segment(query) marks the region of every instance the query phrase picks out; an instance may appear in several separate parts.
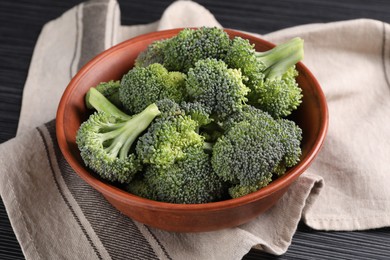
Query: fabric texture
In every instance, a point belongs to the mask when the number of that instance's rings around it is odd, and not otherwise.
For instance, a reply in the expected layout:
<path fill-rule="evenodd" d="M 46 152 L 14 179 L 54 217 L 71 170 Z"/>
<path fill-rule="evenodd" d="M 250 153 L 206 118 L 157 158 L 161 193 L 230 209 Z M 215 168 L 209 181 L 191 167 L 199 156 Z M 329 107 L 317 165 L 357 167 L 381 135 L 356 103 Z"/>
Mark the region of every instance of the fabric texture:
<path fill-rule="evenodd" d="M 390 194 L 387 189 L 390 184 L 388 159 L 390 156 L 390 26 L 382 22 L 364 19 L 324 24 L 314 24 L 295 27 L 260 36 L 275 43 L 279 43 L 297 35 L 305 40 L 305 57 L 303 62 L 319 80 L 327 99 L 330 115 L 329 131 L 323 149 L 312 165 L 291 187 L 275 206 L 249 223 L 233 228 L 212 232 L 189 234 L 172 233 L 152 228 L 127 218 L 111 206 L 101 195 L 80 179 L 63 158 L 56 142 L 54 121 L 57 105 L 67 84 L 75 73 L 95 55 L 119 42 L 143 33 L 177 27 L 214 26 L 222 27 L 208 10 L 196 3 L 189 1 L 177 1 L 167 8 L 159 21 L 147 25 L 125 26 L 120 25 L 120 11 L 117 1 L 101 0 L 82 3 L 44 26 L 35 48 L 26 83 L 17 137 L 0 146 L 0 192 L 18 240 L 27 259 L 240 259 L 253 247 L 275 254 L 283 254 L 288 248 L 301 218 L 310 227 L 321 230 L 359 230 L 390 226 Z M 41 95 L 34 95 L 38 90 L 50 97 L 48 102 L 41 102 Z"/>

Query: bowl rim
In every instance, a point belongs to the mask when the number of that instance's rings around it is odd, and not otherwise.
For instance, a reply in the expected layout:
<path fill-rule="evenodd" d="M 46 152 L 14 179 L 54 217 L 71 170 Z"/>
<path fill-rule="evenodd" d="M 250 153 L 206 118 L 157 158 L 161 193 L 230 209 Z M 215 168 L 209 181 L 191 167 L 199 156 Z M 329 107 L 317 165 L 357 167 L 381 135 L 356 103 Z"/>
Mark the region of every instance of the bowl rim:
<path fill-rule="evenodd" d="M 121 50 L 130 44 L 150 38 L 162 38 L 177 34 L 182 28 L 176 28 L 174 29 L 164 30 L 140 35 L 122 42 L 102 52 L 96 56 L 81 68 L 71 80 L 67 86 L 62 96 L 57 110 L 56 119 L 56 135 L 58 144 L 63 155 L 66 160 L 75 172 L 86 182 L 104 195 L 126 203 L 145 208 L 164 211 L 174 211 L 189 212 L 202 210 L 203 211 L 216 211 L 245 205 L 258 200 L 287 187 L 307 169 L 317 155 L 319 151 L 322 147 L 327 133 L 328 127 L 329 115 L 325 96 L 317 80 L 308 68 L 301 61 L 297 64 L 310 78 L 316 89 L 316 93 L 320 102 L 318 105 L 321 117 L 319 132 L 313 145 L 306 155 L 297 165 L 290 169 L 282 176 L 273 181 L 265 187 L 257 191 L 242 197 L 213 202 L 198 204 L 178 204 L 156 201 L 137 196 L 123 190 L 111 184 L 105 182 L 95 177 L 83 166 L 79 164 L 70 151 L 64 128 L 65 105 L 79 82 L 88 73 L 89 69 L 101 60 L 110 55 Z M 251 41 L 260 41 L 271 48 L 276 45 L 261 38 L 241 31 L 225 28 L 226 33 L 240 36 Z"/>

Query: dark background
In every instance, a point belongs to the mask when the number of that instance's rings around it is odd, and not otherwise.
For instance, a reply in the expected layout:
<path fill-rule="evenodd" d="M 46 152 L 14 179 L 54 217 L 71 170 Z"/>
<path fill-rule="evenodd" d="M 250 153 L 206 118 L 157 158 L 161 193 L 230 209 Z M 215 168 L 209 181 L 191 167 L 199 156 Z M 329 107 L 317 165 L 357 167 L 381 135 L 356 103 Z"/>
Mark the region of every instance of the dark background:
<path fill-rule="evenodd" d="M 15 136 L 19 117 L 23 88 L 35 43 L 43 25 L 47 22 L 59 16 L 68 9 L 82 1 L 76 0 L 0 0 L 0 143 L 7 141 Z M 361 18 L 367 18 L 379 20 L 390 23 L 390 1 L 386 0 L 365 1 L 359 0 L 295 0 L 268 1 L 244 0 L 198 0 L 197 2 L 210 10 L 224 27 L 243 30 L 263 34 L 292 26 L 313 23 L 320 23 Z M 312 230 L 303 224 L 300 224 L 291 246 L 285 255 L 277 257 L 253 250 L 243 259 L 390 259 L 390 228 L 356 232 L 321 232 Z M 168 0 L 139 0 L 123 1 L 119 0 L 122 16 L 122 24 L 128 25 L 150 23 L 159 19 L 163 11 L 172 1 Z M 3 204 L 0 199 L 0 259 L 24 259 L 23 255 L 11 227 Z"/>

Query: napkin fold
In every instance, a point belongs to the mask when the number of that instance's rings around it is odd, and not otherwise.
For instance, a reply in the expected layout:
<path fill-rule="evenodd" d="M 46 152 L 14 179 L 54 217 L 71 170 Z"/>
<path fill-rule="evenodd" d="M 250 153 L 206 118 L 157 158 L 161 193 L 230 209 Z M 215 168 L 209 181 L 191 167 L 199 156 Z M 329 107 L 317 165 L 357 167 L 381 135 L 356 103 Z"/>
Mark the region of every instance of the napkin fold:
<path fill-rule="evenodd" d="M 275 254 L 282 254 L 287 250 L 298 223 L 302 219 L 312 228 L 324 230 L 358 230 L 390 226 L 390 195 L 387 189 L 390 184 L 388 160 L 390 156 L 390 26 L 382 22 L 364 19 L 325 24 L 314 24 L 285 29 L 262 37 L 277 44 L 297 35 L 305 40 L 305 63 L 314 74 L 322 86 L 329 105 L 330 121 L 328 136 L 321 152 L 313 164 L 292 186 L 275 206 L 249 223 L 233 228 L 212 232 L 189 234 L 173 233 L 152 228 L 127 218 L 115 209 L 99 194 L 78 177 L 63 158 L 56 142 L 54 117 L 60 97 L 70 79 L 87 61 L 100 52 L 123 40 L 147 32 L 177 27 L 198 26 L 221 26 L 207 9 L 192 1 L 177 1 L 167 8 L 160 20 L 147 25 L 127 26 L 120 25 L 120 10 L 117 2 L 112 0 L 101 0 L 82 3 L 45 25 L 36 44 L 25 87 L 19 126 L 17 137 L 0 145 L 0 192 L 18 240 L 27 259 L 240 259 L 253 247 Z M 42 96 L 51 97 L 42 103 Z"/>

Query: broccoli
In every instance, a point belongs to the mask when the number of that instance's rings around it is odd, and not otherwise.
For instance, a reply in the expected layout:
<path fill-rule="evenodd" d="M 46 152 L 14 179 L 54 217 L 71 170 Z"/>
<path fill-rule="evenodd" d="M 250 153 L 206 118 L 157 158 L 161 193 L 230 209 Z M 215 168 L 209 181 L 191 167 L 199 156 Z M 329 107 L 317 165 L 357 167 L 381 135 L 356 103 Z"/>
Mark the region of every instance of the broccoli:
<path fill-rule="evenodd" d="M 157 102 L 157 105 L 160 109 L 161 115 L 153 121 L 144 135 L 140 136 L 136 148 L 136 153 L 142 164 L 145 165 L 144 178 L 142 181 L 135 182 L 135 187 L 128 187 L 129 191 L 147 198 L 158 198 L 155 200 L 177 203 L 201 203 L 213 201 L 220 197 L 222 193 L 222 182 L 212 170 L 210 159 L 210 155 L 205 152 L 204 148 L 208 146 L 204 141 L 204 137 L 199 134 L 198 131 L 201 124 L 209 123 L 207 111 L 201 105 L 194 103 L 185 103 L 181 106 L 170 100 L 165 99 Z"/>
<path fill-rule="evenodd" d="M 202 27 L 198 29 L 184 29 L 172 38 L 155 41 L 137 57 L 134 66 L 118 81 L 103 82 L 88 91 L 85 100 L 87 107 L 96 110 L 80 127 L 77 133 L 76 142 L 85 165 L 102 178 L 120 185 L 132 194 L 156 201 L 192 204 L 213 202 L 230 197 L 237 198 L 261 189 L 296 165 L 301 157 L 302 130 L 292 121 L 285 118 L 301 104 L 302 92 L 296 81 L 298 73 L 295 66 L 303 57 L 303 40 L 295 38 L 268 51 L 258 53 L 250 42 L 239 37 L 231 39 L 223 29 Z"/>
<path fill-rule="evenodd" d="M 116 81 L 112 80 L 111 81 L 99 83 L 95 88 L 97 90 L 101 93 L 112 103 L 118 108 L 122 107 L 122 103 L 119 99 L 119 95 L 120 81 Z M 88 109 L 93 109 L 93 106 L 89 103 L 88 99 L 89 93 L 88 91 L 87 94 L 85 98 L 85 102 Z"/>
<path fill-rule="evenodd" d="M 135 67 L 122 77 L 121 86 L 119 90 L 119 98 L 125 108 L 132 113 L 139 113 L 147 106 L 161 99 L 168 98 L 178 102 L 185 101 L 185 74 L 178 72 L 168 72 L 164 66 L 158 63 L 154 63 L 146 67 Z"/>
<path fill-rule="evenodd" d="M 228 34 L 221 29 L 214 27 L 204 27 L 197 29 L 193 29 L 187 28 L 182 30 L 174 37 L 161 41 L 156 41 L 148 48 L 137 57 L 136 66 L 146 66 L 154 61 L 163 64 L 169 71 L 180 71 L 186 73 L 199 60 L 209 58 L 223 59 L 229 47 L 230 43 Z"/>
<path fill-rule="evenodd" d="M 168 40 L 157 40 L 159 41 L 155 41 L 148 46 L 146 50 L 140 53 L 136 59 L 134 65 L 137 67 L 146 67 L 154 63 L 158 63 L 163 64 L 164 62 L 164 58 L 163 51 L 166 45 L 167 41 Z"/>
<path fill-rule="evenodd" d="M 243 83 L 243 78 L 240 71 L 235 69 L 229 69 L 223 61 L 214 59 L 206 59 L 195 62 L 195 67 L 190 69 L 187 76 L 186 87 L 189 100 L 198 102 L 204 106 L 210 109 L 212 114 L 218 121 L 223 120 L 231 114 L 241 110 L 247 100 L 246 96 L 249 90 Z"/>
<path fill-rule="evenodd" d="M 145 173 L 145 182 L 148 184 L 149 190 L 155 193 L 158 201 L 177 203 L 193 204 L 198 203 L 205 203 L 215 201 L 221 198 L 224 193 L 222 181 L 218 177 L 212 170 L 210 159 L 210 155 L 206 154 L 201 147 L 191 147 L 186 150 L 186 156 L 173 164 L 166 168 L 157 167 L 159 165 L 152 164 L 147 167 Z M 149 192 L 146 196 L 151 196 Z"/>
<path fill-rule="evenodd" d="M 241 69 L 242 73 L 248 80 L 245 84 L 252 90 L 248 95 L 248 103 L 257 107 L 271 114 L 273 117 L 278 118 L 287 116 L 300 105 L 302 97 L 302 91 L 295 80 L 298 73 L 294 65 L 303 58 L 303 40 L 299 38 L 295 38 L 283 44 L 281 44 L 266 52 L 256 52 L 254 46 L 249 41 L 236 36 L 231 42 L 231 45 L 224 60 L 231 68 Z"/>
<path fill-rule="evenodd" d="M 256 183 L 249 185 L 240 185 L 240 184 L 230 187 L 228 190 L 229 195 L 233 198 L 237 198 L 252 193 L 261 189 L 262 188 L 267 186 L 272 180 L 272 173 L 268 173 L 257 183 Z"/>
<path fill-rule="evenodd" d="M 302 129 L 294 122 L 290 120 L 286 119 L 277 119 L 278 127 L 279 125 L 278 131 L 279 129 L 280 140 L 284 148 L 285 153 L 282 162 L 274 169 L 274 173 L 280 176 L 284 174 L 286 167 L 292 167 L 296 165 L 300 161 L 300 157 L 302 153 L 300 146 L 302 139 Z"/>
<path fill-rule="evenodd" d="M 201 127 L 207 125 L 213 122 L 213 120 L 210 116 L 211 114 L 211 110 L 200 103 L 196 102 L 182 102 L 180 105 L 181 108 L 186 115 L 190 116 L 193 120 L 197 122 L 200 128 Z"/>
<path fill-rule="evenodd" d="M 144 177 L 136 176 L 126 187 L 126 191 L 133 194 L 138 196 L 141 197 L 153 200 L 158 200 L 157 193 L 155 189 L 146 181 Z"/>
<path fill-rule="evenodd" d="M 150 105 L 140 113 L 136 115 L 130 116 L 121 111 L 116 107 L 96 89 L 90 88 L 88 95 L 88 101 L 97 111 L 90 116 L 88 120 L 82 123 L 77 133 L 76 140 L 82 158 L 85 164 L 103 178 L 112 181 L 116 181 L 122 183 L 127 183 L 131 181 L 137 171 L 141 170 L 142 166 L 139 160 L 131 150 L 133 144 L 138 136 L 147 128 L 154 118 L 160 114 L 160 112 L 155 104 Z"/>
<path fill-rule="evenodd" d="M 286 167 L 291 167 L 298 163 L 301 153 L 300 144 L 302 132 L 300 128 L 293 122 L 286 119 L 275 119 L 265 112 L 253 107 L 249 106 L 232 116 L 224 123 L 225 133 L 218 139 L 213 147 L 212 156 L 212 166 L 214 170 L 224 181 L 228 181 L 233 185 L 230 190 L 231 196 L 236 197 L 240 194 L 258 189 L 268 184 L 271 180 L 272 175 L 282 175 L 285 171 Z"/>
<path fill-rule="evenodd" d="M 140 137 L 136 147 L 136 151 L 143 164 L 153 164 L 158 167 L 167 168 L 178 160 L 182 160 L 187 156 L 186 151 L 191 147 L 198 147 L 202 148 L 204 144 L 204 138 L 198 133 L 199 123 L 192 119 L 190 115 L 186 115 L 183 109 L 178 105 L 172 105 L 173 101 L 167 100 L 160 100 L 157 105 L 161 108 L 162 113 L 150 126 L 145 134 Z"/>
<path fill-rule="evenodd" d="M 183 102 L 179 104 L 167 99 L 164 99 L 156 102 L 161 112 L 165 114 L 170 113 L 171 115 L 175 115 L 184 114 L 196 122 L 198 126 L 196 127 L 195 131 L 204 137 L 206 142 L 214 142 L 219 135 L 222 130 L 214 120 L 210 117 L 211 111 L 207 108 L 197 102 Z"/>
<path fill-rule="evenodd" d="M 278 136 L 280 137 L 280 141 L 283 145 L 286 152 L 283 159 L 285 167 L 291 167 L 298 163 L 301 155 L 301 151 L 300 144 L 302 140 L 302 129 L 294 122 L 290 120 L 286 119 L 273 119 L 265 112 L 252 106 L 248 105 L 249 106 L 244 107 L 242 111 L 234 114 L 224 123 L 224 128 L 225 130 L 237 123 L 243 121 L 259 121 L 270 120 L 270 122 L 275 121 L 278 127 Z M 280 164 L 278 169 L 273 169 L 276 171 L 283 172 L 283 168 Z"/>

